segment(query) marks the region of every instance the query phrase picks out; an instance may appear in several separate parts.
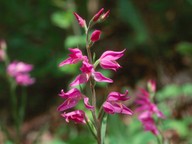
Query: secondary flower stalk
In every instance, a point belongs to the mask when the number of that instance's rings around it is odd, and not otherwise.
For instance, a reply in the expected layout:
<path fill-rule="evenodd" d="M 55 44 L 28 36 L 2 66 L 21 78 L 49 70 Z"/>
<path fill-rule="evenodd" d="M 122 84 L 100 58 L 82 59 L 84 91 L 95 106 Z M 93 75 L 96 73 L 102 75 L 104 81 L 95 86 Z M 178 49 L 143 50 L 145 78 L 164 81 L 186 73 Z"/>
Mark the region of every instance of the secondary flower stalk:
<path fill-rule="evenodd" d="M 165 117 L 163 113 L 158 109 L 157 105 L 152 102 L 153 101 L 152 99 L 156 90 L 156 85 L 155 81 L 151 80 L 148 82 L 148 86 L 149 92 L 148 91 L 144 89 L 140 89 L 140 91 L 137 98 L 136 102 L 138 105 L 137 109 L 136 107 L 136 111 L 139 115 L 138 118 L 141 122 L 143 125 L 145 131 L 149 131 L 153 134 L 158 138 L 158 136 L 160 133 L 157 127 L 157 123 L 155 121 L 154 116 L 155 116 L 159 119 L 165 119 Z"/>

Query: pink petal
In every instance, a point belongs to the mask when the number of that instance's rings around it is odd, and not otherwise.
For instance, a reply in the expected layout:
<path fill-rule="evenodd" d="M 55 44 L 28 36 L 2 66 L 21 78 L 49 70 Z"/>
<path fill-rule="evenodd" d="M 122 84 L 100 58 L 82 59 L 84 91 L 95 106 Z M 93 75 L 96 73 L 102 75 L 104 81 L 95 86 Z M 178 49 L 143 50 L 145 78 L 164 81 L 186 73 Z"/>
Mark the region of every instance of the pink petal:
<path fill-rule="evenodd" d="M 106 101 L 103 105 L 104 111 L 107 113 L 112 114 L 116 113 L 113 111 L 115 111 L 112 104 Z"/>
<path fill-rule="evenodd" d="M 23 75 L 23 73 L 27 73 L 31 71 L 33 69 L 33 65 L 18 61 L 13 61 L 15 62 L 10 63 L 7 68 L 7 72 L 10 76 L 14 76 L 13 77 L 18 75 L 22 73 Z"/>
<path fill-rule="evenodd" d="M 85 97 L 84 100 L 85 107 L 90 110 L 93 110 L 95 108 L 89 104 L 89 98 L 87 97 Z"/>
<path fill-rule="evenodd" d="M 74 99 L 69 98 L 61 104 L 57 109 L 59 111 L 64 111 L 71 108 L 75 107 L 79 101 L 79 99 L 76 99 L 72 98 Z"/>
<path fill-rule="evenodd" d="M 72 89 L 65 93 L 64 90 L 61 90 L 61 93 L 58 95 L 61 96 L 63 98 L 72 98 L 81 97 L 82 94 L 81 93 L 77 88 L 72 88 Z"/>
<path fill-rule="evenodd" d="M 132 115 L 133 112 L 128 108 L 124 105 L 123 104 L 115 103 L 105 102 L 103 105 L 104 111 L 110 114 L 119 113 L 123 114 Z"/>
<path fill-rule="evenodd" d="M 152 132 L 154 135 L 158 135 L 159 133 L 158 129 L 157 128 L 153 119 L 154 118 L 148 117 L 146 118 L 141 120 L 141 121 L 143 125 L 145 130 L 148 131 Z"/>
<path fill-rule="evenodd" d="M 78 75 L 75 79 L 70 85 L 71 87 L 85 83 L 89 80 L 89 76 L 87 74 L 83 73 L 83 74 Z"/>
<path fill-rule="evenodd" d="M 69 58 L 68 58 L 60 63 L 59 66 L 59 67 L 69 64 L 74 64 L 78 62 L 83 60 L 87 61 L 87 57 L 85 55 L 84 57 L 80 49 L 76 48 L 69 48 L 69 50 L 71 53 L 70 55 L 69 53 Z"/>
<path fill-rule="evenodd" d="M 100 58 L 101 62 L 102 60 L 103 59 L 112 60 L 116 60 L 123 56 L 125 54 L 123 54 L 125 50 L 124 48 L 124 50 L 119 52 L 113 51 L 107 51 L 102 54 Z"/>
<path fill-rule="evenodd" d="M 83 73 L 87 73 L 87 74 L 91 73 L 91 72 L 93 69 L 93 65 L 88 63 L 87 61 L 83 61 L 83 64 L 81 68 L 80 69 Z"/>
<path fill-rule="evenodd" d="M 112 104 L 115 111 L 114 112 L 116 113 L 120 113 L 130 115 L 132 115 L 133 112 L 128 108 L 124 105 L 120 103 L 116 103 Z"/>
<path fill-rule="evenodd" d="M 80 123 L 85 124 L 86 123 L 85 119 L 85 115 L 84 111 L 80 110 L 75 110 L 77 111 L 74 111 L 67 113 L 64 112 L 64 113 L 60 115 L 65 118 L 66 122 L 69 122 L 70 120 L 75 122 L 76 123 Z"/>
<path fill-rule="evenodd" d="M 27 86 L 34 84 L 35 80 L 34 78 L 31 78 L 29 74 L 20 74 L 16 76 L 15 79 L 18 85 Z"/>
<path fill-rule="evenodd" d="M 119 68 L 121 67 L 116 61 L 112 61 L 107 59 L 102 59 L 100 62 L 100 66 L 104 69 L 111 69 L 115 71 Z"/>
<path fill-rule="evenodd" d="M 94 79 L 96 80 L 94 81 L 101 82 L 113 83 L 113 80 L 104 76 L 99 72 L 93 72 L 92 74 Z"/>
<path fill-rule="evenodd" d="M 100 30 L 96 30 L 92 33 L 91 37 L 91 41 L 94 42 L 98 41 L 100 39 L 101 31 Z"/>
<path fill-rule="evenodd" d="M 126 90 L 124 94 L 122 94 L 118 92 L 113 92 L 109 93 L 107 100 L 108 101 L 125 101 L 129 99 L 128 94 L 128 90 Z"/>
<path fill-rule="evenodd" d="M 59 67 L 69 64 L 72 64 L 73 63 L 71 58 L 67 58 L 66 60 L 62 61 L 59 65 Z"/>

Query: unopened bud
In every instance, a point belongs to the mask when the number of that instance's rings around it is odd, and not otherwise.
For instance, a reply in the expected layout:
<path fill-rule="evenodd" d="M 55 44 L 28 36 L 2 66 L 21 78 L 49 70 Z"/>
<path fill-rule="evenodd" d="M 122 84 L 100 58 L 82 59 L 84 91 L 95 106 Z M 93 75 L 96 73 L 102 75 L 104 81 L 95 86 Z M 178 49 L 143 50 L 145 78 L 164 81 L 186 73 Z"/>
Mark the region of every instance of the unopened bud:
<path fill-rule="evenodd" d="M 104 13 L 101 17 L 101 20 L 105 20 L 109 15 L 110 14 L 110 10 L 108 10 L 108 11 Z"/>
<path fill-rule="evenodd" d="M 100 30 L 96 30 L 92 33 L 91 37 L 91 41 L 94 42 L 98 41 L 100 39 L 101 31 Z"/>
<path fill-rule="evenodd" d="M 75 16 L 78 22 L 81 27 L 85 27 L 86 25 L 86 23 L 84 19 L 80 17 L 77 13 L 74 13 Z"/>
<path fill-rule="evenodd" d="M 156 82 L 153 80 L 149 80 L 147 84 L 149 91 L 155 93 L 156 89 Z"/>
<path fill-rule="evenodd" d="M 7 45 L 6 47 L 6 43 L 5 40 L 0 40 L 0 61 L 6 60 L 5 59 L 6 55 L 5 52 Z"/>
<path fill-rule="evenodd" d="M 105 8 L 103 8 L 98 11 L 100 12 L 98 12 L 94 15 L 93 20 L 94 22 L 98 21 L 98 20 L 103 13 L 104 9 Z"/>
<path fill-rule="evenodd" d="M 0 49 L 1 49 L 5 50 L 7 46 L 5 40 L 0 40 Z"/>

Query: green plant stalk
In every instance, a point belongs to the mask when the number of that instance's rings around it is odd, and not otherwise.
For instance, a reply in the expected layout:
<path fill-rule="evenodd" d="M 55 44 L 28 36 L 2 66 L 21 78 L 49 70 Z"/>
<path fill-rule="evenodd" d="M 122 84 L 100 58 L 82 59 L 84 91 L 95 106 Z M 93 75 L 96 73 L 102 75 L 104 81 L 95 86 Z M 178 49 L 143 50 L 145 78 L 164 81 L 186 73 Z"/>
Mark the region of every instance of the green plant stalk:
<path fill-rule="evenodd" d="M 92 105 L 94 108 L 94 110 L 92 110 L 92 114 L 94 121 L 94 125 L 96 129 L 97 133 L 97 143 L 100 144 L 101 144 L 101 123 L 102 119 L 101 122 L 98 118 L 97 120 L 96 108 L 97 104 L 96 103 L 96 98 L 95 85 L 95 81 L 92 77 L 90 81 L 90 86 L 92 94 L 92 102 L 91 100 Z M 93 24 L 93 23 L 92 19 L 89 23 L 88 27 L 85 28 L 86 38 L 86 47 L 88 58 L 91 64 L 93 64 L 93 60 L 92 55 L 90 49 L 93 44 L 93 42 L 92 44 L 89 40 L 89 31 Z"/>
<path fill-rule="evenodd" d="M 24 87 L 22 87 L 21 103 L 19 109 L 19 127 L 21 127 L 23 123 L 25 114 L 26 104 L 27 95 L 26 94 L 26 88 Z"/>
<path fill-rule="evenodd" d="M 12 117 L 14 121 L 15 128 L 17 137 L 16 141 L 19 143 L 20 135 L 20 130 L 19 121 L 18 110 L 17 112 L 18 108 L 18 103 L 16 93 L 16 88 L 17 86 L 14 80 L 7 74 L 7 79 L 9 84 L 10 90 L 11 107 L 12 111 Z M 10 62 L 9 58 L 5 49 L 5 62 L 4 60 L 6 68 L 9 66 Z"/>
<path fill-rule="evenodd" d="M 159 144 L 163 144 L 159 136 L 156 136 L 157 142 Z"/>
<path fill-rule="evenodd" d="M 85 119 L 87 125 L 93 136 L 97 141 L 97 136 L 93 130 L 90 124 L 89 123 L 88 119 L 87 118 L 86 116 Z"/>

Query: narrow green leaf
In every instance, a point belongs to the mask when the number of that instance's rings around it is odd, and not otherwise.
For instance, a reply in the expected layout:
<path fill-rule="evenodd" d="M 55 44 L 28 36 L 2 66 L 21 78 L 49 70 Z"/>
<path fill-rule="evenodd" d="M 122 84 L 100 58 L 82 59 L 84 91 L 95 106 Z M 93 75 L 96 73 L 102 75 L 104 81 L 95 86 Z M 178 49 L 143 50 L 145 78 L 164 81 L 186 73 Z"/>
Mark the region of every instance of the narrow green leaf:
<path fill-rule="evenodd" d="M 106 132 L 107 122 L 108 115 L 106 114 L 103 118 L 101 129 L 101 144 L 104 144 L 105 136 Z"/>

